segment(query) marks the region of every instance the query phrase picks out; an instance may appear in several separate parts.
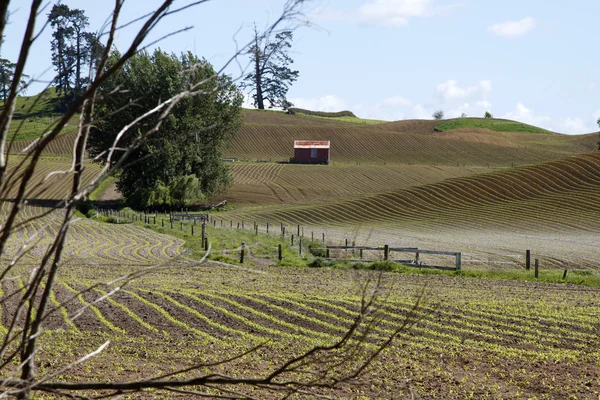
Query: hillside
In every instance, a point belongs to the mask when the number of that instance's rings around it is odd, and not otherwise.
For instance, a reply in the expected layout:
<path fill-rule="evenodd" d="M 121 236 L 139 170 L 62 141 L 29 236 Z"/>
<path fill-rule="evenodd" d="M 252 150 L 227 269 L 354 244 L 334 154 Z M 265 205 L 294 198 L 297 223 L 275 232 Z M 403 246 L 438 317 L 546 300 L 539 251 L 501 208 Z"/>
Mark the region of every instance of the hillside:
<path fill-rule="evenodd" d="M 370 226 L 393 223 L 396 229 L 427 232 L 472 230 L 499 231 L 589 232 L 600 230 L 600 152 L 595 152 L 532 166 L 462 178 L 448 179 L 438 183 L 420 186 L 412 189 L 392 191 L 359 199 L 318 206 L 274 209 L 262 212 L 248 212 L 235 216 L 240 218 L 277 221 L 291 224 L 322 225 L 366 225 Z"/>
<path fill-rule="evenodd" d="M 470 130 L 435 132 L 439 121 L 423 120 L 400 121 L 375 125 L 359 125 L 340 122 L 330 118 L 312 118 L 273 112 L 260 112 L 244 110 L 244 123 L 240 132 L 232 141 L 230 148 L 224 151 L 227 157 L 243 160 L 288 161 L 293 154 L 293 141 L 299 139 L 332 140 L 331 158 L 334 163 L 417 164 L 438 165 L 509 166 L 537 163 L 590 151 L 595 147 L 596 138 L 591 135 L 578 135 L 572 136 L 542 133 L 498 132 L 481 128 Z"/>
<path fill-rule="evenodd" d="M 461 118 L 442 122 L 431 120 L 408 120 L 389 122 L 363 120 L 349 115 L 338 117 L 336 113 L 323 117 L 323 113 L 290 115 L 282 112 L 250 110 L 244 109 L 242 113 L 244 122 L 240 131 L 232 140 L 229 148 L 224 150 L 225 157 L 239 160 L 256 161 L 286 162 L 293 156 L 293 141 L 299 139 L 332 140 L 331 160 L 336 164 L 403 164 L 494 167 L 506 167 L 538 163 L 590 151 L 596 146 L 596 135 L 566 135 L 552 134 L 539 128 L 511 121 L 492 119 Z M 59 99 L 51 90 L 39 95 L 19 98 L 17 118 L 11 126 L 11 134 L 22 124 L 16 139 L 24 139 L 12 142 L 10 152 L 18 153 L 49 128 L 56 115 L 54 110 Z M 70 156 L 77 122 L 75 117 L 72 122 L 48 149 L 45 154 Z M 33 116 L 21 119 L 28 108 L 32 110 Z M 464 127 L 465 122 L 474 126 Z M 509 128 L 517 131 L 505 132 Z M 446 130 L 448 123 L 452 129 Z"/>
<path fill-rule="evenodd" d="M 59 111 L 60 107 L 61 99 L 56 93 L 54 88 L 50 88 L 34 96 L 19 96 L 16 102 L 15 111 L 9 131 L 8 140 L 20 142 L 13 149 L 19 149 L 24 147 L 31 141 L 37 138 L 51 128 L 53 124 L 61 115 Z M 78 116 L 74 116 L 64 128 L 62 133 L 75 132 L 78 121 Z M 4 105 L 0 100 L 0 108 Z"/>
<path fill-rule="evenodd" d="M 325 201 L 354 198 L 393 190 L 404 189 L 437 182 L 450 178 L 473 175 L 490 170 L 485 168 L 446 166 L 408 165 L 347 165 L 317 166 L 293 164 L 258 163 L 235 163 L 230 166 L 233 178 L 233 186 L 224 194 L 210 200 L 213 204 L 225 199 L 236 206 L 244 205 L 265 206 L 291 204 L 312 204 Z"/>
<path fill-rule="evenodd" d="M 435 126 L 435 130 L 442 132 L 457 129 L 486 129 L 498 132 L 520 132 L 546 134 L 554 134 L 553 132 L 537 127 L 523 123 L 509 120 L 494 118 L 457 118 L 455 119 L 447 120 L 440 123 Z"/>

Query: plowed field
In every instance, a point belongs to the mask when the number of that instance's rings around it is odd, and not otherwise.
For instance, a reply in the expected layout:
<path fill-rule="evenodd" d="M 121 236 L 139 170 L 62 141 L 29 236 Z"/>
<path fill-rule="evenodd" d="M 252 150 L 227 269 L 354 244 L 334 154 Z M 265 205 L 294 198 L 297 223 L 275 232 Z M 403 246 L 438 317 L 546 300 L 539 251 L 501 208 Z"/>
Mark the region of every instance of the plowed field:
<path fill-rule="evenodd" d="M 210 201 L 216 202 L 224 198 L 236 205 L 312 204 L 316 202 L 331 200 L 348 199 L 388 191 L 394 189 L 403 189 L 441 181 L 448 178 L 467 176 L 488 171 L 488 168 L 414 165 L 347 165 L 317 166 L 286 164 L 267 164 L 261 163 L 253 164 L 238 163 L 231 165 L 234 184 L 224 195 Z"/>

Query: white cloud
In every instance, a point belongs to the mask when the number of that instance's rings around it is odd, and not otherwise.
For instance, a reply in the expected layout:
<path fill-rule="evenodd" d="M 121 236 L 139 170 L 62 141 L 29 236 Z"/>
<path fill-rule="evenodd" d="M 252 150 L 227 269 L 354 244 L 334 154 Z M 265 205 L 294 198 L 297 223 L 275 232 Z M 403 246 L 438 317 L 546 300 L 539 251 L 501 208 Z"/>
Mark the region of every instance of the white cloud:
<path fill-rule="evenodd" d="M 358 9 L 360 19 L 364 21 L 378 24 L 379 23 L 394 26 L 401 26 L 406 25 L 410 17 L 421 17 L 431 15 L 433 8 L 433 4 L 434 0 L 370 0 Z"/>
<path fill-rule="evenodd" d="M 533 110 L 529 109 L 524 105 L 520 102 L 518 102 L 514 111 L 512 111 L 504 115 L 502 118 L 514 120 L 525 123 L 542 127 L 549 127 L 551 124 L 551 118 L 548 116 L 544 116 L 536 115 Z"/>
<path fill-rule="evenodd" d="M 589 131 L 588 124 L 580 118 L 576 118 L 568 117 L 562 119 L 559 121 L 557 131 L 562 133 L 573 134 L 577 134 L 588 133 Z"/>
<path fill-rule="evenodd" d="M 432 117 L 433 112 L 432 110 L 428 110 L 423 106 L 424 105 L 418 104 L 414 106 L 412 110 L 412 114 L 410 118 L 417 119 L 431 119 Z"/>
<path fill-rule="evenodd" d="M 575 117 L 570 117 L 554 119 L 549 116 L 537 115 L 533 110 L 528 108 L 520 102 L 516 106 L 515 110 L 504 115 L 500 118 L 503 118 L 518 121 L 560 133 L 571 134 L 581 134 L 588 133 L 593 131 L 588 123 L 581 118 Z"/>
<path fill-rule="evenodd" d="M 317 98 L 290 98 L 289 100 L 293 103 L 295 107 L 307 109 L 315 111 L 321 111 L 332 112 L 346 110 L 347 106 L 346 102 L 342 99 L 334 95 L 327 95 Z"/>
<path fill-rule="evenodd" d="M 455 80 L 449 80 L 438 85 L 436 89 L 436 92 L 439 97 L 445 101 L 460 100 L 471 98 L 477 95 L 485 95 L 492 91 L 492 82 L 488 80 L 482 80 L 477 85 L 468 87 L 460 87 Z"/>
<path fill-rule="evenodd" d="M 485 108 L 488 112 L 489 110 L 487 109 L 491 109 L 492 105 L 489 101 L 485 100 L 481 101 L 479 101 L 476 103 L 476 107 L 478 107 Z"/>
<path fill-rule="evenodd" d="M 387 98 L 383 100 L 383 104 L 387 106 L 398 107 L 406 107 L 412 105 L 412 102 L 408 99 L 405 98 L 401 96 L 393 96 Z"/>
<path fill-rule="evenodd" d="M 511 39 L 517 38 L 526 34 L 534 28 L 535 24 L 535 20 L 531 17 L 526 17 L 518 21 L 508 21 L 501 23 L 494 24 L 488 27 L 488 31 L 497 36 L 506 38 Z"/>

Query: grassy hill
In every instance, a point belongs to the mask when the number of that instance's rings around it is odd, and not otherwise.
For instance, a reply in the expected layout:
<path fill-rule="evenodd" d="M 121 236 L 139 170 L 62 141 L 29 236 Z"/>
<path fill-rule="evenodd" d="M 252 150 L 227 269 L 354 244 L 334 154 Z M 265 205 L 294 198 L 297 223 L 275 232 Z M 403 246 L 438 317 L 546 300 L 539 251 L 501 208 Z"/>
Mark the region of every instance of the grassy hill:
<path fill-rule="evenodd" d="M 498 132 L 520 132 L 544 134 L 553 134 L 553 132 L 534 126 L 515 121 L 493 118 L 457 118 L 455 119 L 447 120 L 440 123 L 435 126 L 435 130 L 442 132 L 455 129 L 473 128 L 480 129 L 487 129 Z"/>
<path fill-rule="evenodd" d="M 39 137 L 48 130 L 61 115 L 58 111 L 61 97 L 57 95 L 54 88 L 50 88 L 34 96 L 21 96 L 17 97 L 14 116 L 9 131 L 9 141 L 29 142 Z M 78 119 L 76 115 L 65 127 L 62 133 L 72 132 L 76 130 Z M 26 146 L 17 143 L 14 149 L 19 149 Z M 4 105 L 0 100 L 0 108 Z"/>

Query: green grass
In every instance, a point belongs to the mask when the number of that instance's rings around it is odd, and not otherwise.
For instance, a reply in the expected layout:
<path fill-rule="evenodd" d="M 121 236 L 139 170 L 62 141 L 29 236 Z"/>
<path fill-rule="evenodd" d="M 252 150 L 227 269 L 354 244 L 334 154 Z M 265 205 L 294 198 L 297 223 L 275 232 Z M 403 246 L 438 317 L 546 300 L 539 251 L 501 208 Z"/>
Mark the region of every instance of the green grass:
<path fill-rule="evenodd" d="M 402 274 L 433 275 L 439 275 L 470 279 L 503 280 L 572 284 L 595 287 L 600 287 L 600 275 L 591 271 L 572 269 L 568 271 L 567 277 L 563 279 L 564 270 L 554 269 L 540 269 L 538 278 L 535 278 L 533 269 L 529 271 L 517 269 L 501 270 L 469 269 L 457 270 L 445 270 L 432 268 L 408 266 L 391 261 L 357 262 L 338 260 L 329 260 L 311 255 L 307 248 L 311 244 L 307 237 L 303 241 L 303 254 L 299 256 L 297 242 L 291 247 L 289 236 L 282 240 L 280 236 L 260 234 L 256 234 L 246 229 L 234 229 L 215 227 L 207 223 L 207 236 L 212 247 L 212 254 L 209 258 L 216 261 L 222 261 L 234 264 L 239 264 L 239 250 L 235 250 L 243 243 L 250 248 L 253 256 L 269 260 L 269 264 L 285 267 L 316 268 L 361 269 L 376 270 Z M 201 237 L 201 224 L 196 224 L 194 228 L 194 236 L 191 235 L 191 223 L 185 223 L 180 231 L 180 222 L 174 222 L 172 230 L 168 221 L 168 216 L 157 215 L 156 224 L 145 225 L 139 222 L 135 224 L 160 233 L 170 235 L 185 241 L 185 247 L 191 251 L 194 258 L 199 259 L 204 253 Z M 282 244 L 283 261 L 277 262 L 277 248 L 278 244 Z M 247 258 L 244 265 L 250 266 L 255 265 Z M 165 227 L 161 227 L 161 219 L 165 219 Z M 321 243 L 315 242 L 313 247 L 319 247 Z M 228 250 L 224 255 L 223 250 Z"/>
<path fill-rule="evenodd" d="M 8 140 L 13 141 L 34 140 L 50 129 L 57 120 L 61 117 L 61 113 L 56 111 L 56 106 L 60 99 L 53 87 L 38 94 L 31 96 L 21 96 L 17 97 L 13 119 L 9 129 Z M 61 133 L 69 132 L 76 129 L 79 116 L 75 115 L 64 128 Z M 3 107 L 3 102 L 0 100 L 0 107 Z"/>
<path fill-rule="evenodd" d="M 296 113 L 296 115 L 303 117 L 313 118 L 327 120 L 332 120 L 356 124 L 369 125 L 374 125 L 384 123 L 389 121 L 378 120 L 370 119 L 364 119 L 356 117 L 345 116 L 341 117 L 325 117 L 321 116 L 311 115 L 300 113 Z"/>
<path fill-rule="evenodd" d="M 445 131 L 462 128 L 482 128 L 500 132 L 518 132 L 531 133 L 552 134 L 553 132 L 537 127 L 519 122 L 501 119 L 487 118 L 457 118 L 442 122 L 434 127 L 438 131 Z"/>
<path fill-rule="evenodd" d="M 90 201 L 95 201 L 99 200 L 103 193 L 115 182 L 116 178 L 113 176 L 109 176 L 93 191 L 90 193 L 89 198 Z"/>

